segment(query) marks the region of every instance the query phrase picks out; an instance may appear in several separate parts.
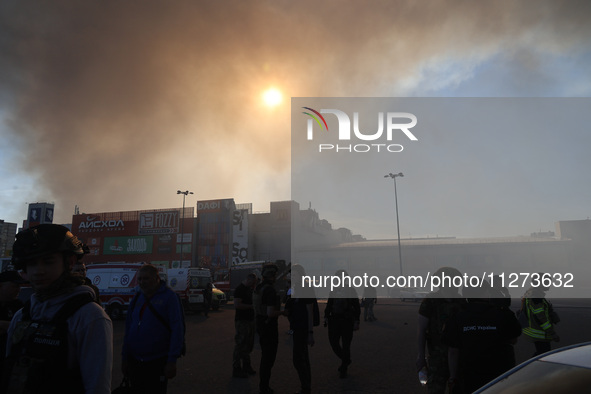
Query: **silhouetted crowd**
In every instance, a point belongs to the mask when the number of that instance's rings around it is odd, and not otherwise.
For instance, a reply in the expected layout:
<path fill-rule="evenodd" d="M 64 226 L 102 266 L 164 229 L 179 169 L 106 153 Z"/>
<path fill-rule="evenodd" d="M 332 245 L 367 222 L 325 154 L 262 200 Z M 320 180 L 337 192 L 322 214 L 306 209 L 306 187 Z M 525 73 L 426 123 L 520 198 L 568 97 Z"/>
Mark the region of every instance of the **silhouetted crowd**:
<path fill-rule="evenodd" d="M 112 322 L 98 302 L 98 289 L 87 281 L 82 257 L 89 251 L 66 227 L 45 223 L 22 231 L 17 236 L 13 248 L 13 271 L 0 272 L 0 339 L 5 357 L 1 372 L 0 393 L 111 393 L 113 358 L 113 337 Z M 441 287 L 422 300 L 418 313 L 418 353 L 416 368 L 429 393 L 470 393 L 515 366 L 514 344 L 521 335 L 533 343 L 536 355 L 549 351 L 551 342 L 560 340 L 554 328 L 560 319 L 545 295 L 548 288 L 532 286 L 524 295 L 517 315 L 510 309 L 511 299 L 507 289 L 484 284 L 476 288 Z M 309 350 L 315 343 L 315 328 L 323 324 L 327 327 L 330 346 L 338 360 L 338 376 L 346 380 L 351 362 L 351 345 L 354 334 L 359 328 L 362 307 L 365 322 L 376 321 L 373 308 L 378 299 L 375 288 L 365 288 L 361 304 L 355 288 L 344 285 L 331 289 L 322 317 L 312 286 L 292 287 L 282 301 L 275 287 L 278 269 L 274 263 L 262 265 L 260 277 L 252 272 L 234 290 L 235 326 L 235 344 L 232 359 L 232 378 L 242 379 L 258 374 L 260 394 L 273 393 L 270 382 L 279 344 L 278 319 L 284 315 L 289 321 L 293 345 L 293 364 L 300 381 L 300 394 L 313 391 Z M 116 391 L 143 394 L 162 394 L 167 392 L 168 381 L 177 375 L 177 361 L 185 352 L 185 321 L 183 307 L 178 295 L 161 280 L 157 267 L 146 263 L 138 271 L 139 290 L 131 301 L 127 312 L 123 345 L 121 350 L 124 381 Z M 35 293 L 24 303 L 16 299 L 24 277 L 29 281 Z M 261 357 L 257 373 L 250 362 L 256 333 L 260 341 Z M 288 280 L 301 283 L 306 274 L 303 267 L 297 264 L 292 266 Z M 439 270 L 435 275 L 462 276 L 456 269 L 447 267 Z M 334 275 L 349 276 L 343 269 Z"/>

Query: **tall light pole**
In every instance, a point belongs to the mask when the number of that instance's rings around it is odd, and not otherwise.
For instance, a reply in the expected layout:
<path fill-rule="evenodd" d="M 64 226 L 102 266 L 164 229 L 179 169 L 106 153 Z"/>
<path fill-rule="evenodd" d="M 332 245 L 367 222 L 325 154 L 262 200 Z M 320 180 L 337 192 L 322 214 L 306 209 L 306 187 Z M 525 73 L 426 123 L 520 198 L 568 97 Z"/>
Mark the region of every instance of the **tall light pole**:
<path fill-rule="evenodd" d="M 182 193 L 183 197 L 183 208 L 182 212 L 181 231 L 181 250 L 180 265 L 182 266 L 183 262 L 183 258 L 184 228 L 184 223 L 185 203 L 185 199 L 188 194 L 195 194 L 192 192 L 187 190 L 185 191 L 177 190 L 177 195 Z"/>
<path fill-rule="evenodd" d="M 399 217 L 398 213 L 397 194 L 396 181 L 396 177 L 402 177 L 404 176 L 402 172 L 400 172 L 396 174 L 390 173 L 389 174 L 384 176 L 385 178 L 389 177 L 393 179 L 394 183 L 395 193 L 395 198 L 396 220 L 397 224 L 398 242 L 399 263 L 400 271 L 400 275 L 404 274 L 403 273 L 402 264 L 401 247 L 400 236 Z"/>

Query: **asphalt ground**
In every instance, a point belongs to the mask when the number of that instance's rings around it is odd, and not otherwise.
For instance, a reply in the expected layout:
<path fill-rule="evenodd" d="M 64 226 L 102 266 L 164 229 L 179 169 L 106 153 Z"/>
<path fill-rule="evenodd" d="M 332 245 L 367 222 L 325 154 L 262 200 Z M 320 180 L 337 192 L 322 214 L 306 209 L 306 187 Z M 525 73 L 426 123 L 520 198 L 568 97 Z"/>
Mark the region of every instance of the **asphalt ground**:
<path fill-rule="evenodd" d="M 315 345 L 310 350 L 312 369 L 312 385 L 314 393 L 426 393 L 426 389 L 419 384 L 415 365 L 418 302 L 404 302 L 392 299 L 380 299 L 374 309 L 378 322 L 361 322 L 360 330 L 354 334 L 352 346 L 352 362 L 347 379 L 340 379 L 337 371 L 339 361 L 330 348 L 327 331 L 323 326 L 315 327 Z M 178 361 L 178 376 L 169 382 L 168 393 L 258 393 L 258 375 L 245 379 L 231 378 L 231 369 L 234 335 L 234 311 L 231 303 L 209 314 L 209 319 L 200 314 L 186 315 L 187 337 L 187 355 Z M 554 300 L 554 305 L 561 318 L 557 330 L 562 342 L 552 344 L 554 348 L 591 340 L 591 300 Z M 300 388 L 298 377 L 292 363 L 292 338 L 287 333 L 289 327 L 287 319 L 279 318 L 279 347 L 276 362 L 272 372 L 271 386 L 277 394 L 297 392 Z M 124 327 L 124 321 L 114 321 L 114 356 L 113 389 L 122 381 L 120 352 Z M 515 346 L 517 362 L 522 362 L 531 357 L 534 351 L 533 344 L 522 337 Z M 260 351 L 257 337 L 252 355 L 253 368 L 258 371 Z M 517 309 L 519 301 L 514 299 L 513 310 Z M 324 310 L 324 302 L 320 301 L 321 317 Z"/>

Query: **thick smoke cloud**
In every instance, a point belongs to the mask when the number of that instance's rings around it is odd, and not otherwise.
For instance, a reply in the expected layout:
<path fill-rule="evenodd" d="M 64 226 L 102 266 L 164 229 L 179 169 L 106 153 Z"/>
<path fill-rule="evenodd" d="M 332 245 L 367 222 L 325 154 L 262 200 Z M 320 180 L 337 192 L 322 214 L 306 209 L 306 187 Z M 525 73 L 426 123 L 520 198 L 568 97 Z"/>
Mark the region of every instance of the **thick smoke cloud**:
<path fill-rule="evenodd" d="M 585 1 L 487 2 L 445 1 L 422 2 L 410 1 L 273 1 L 80 2 L 76 1 L 3 1 L 0 10 L 0 111 L 5 121 L 1 140 L 15 152 L 22 174 L 39 177 L 39 195 L 26 197 L 55 200 L 59 221 L 66 223 L 75 203 L 92 212 L 177 206 L 176 189 L 192 189 L 199 199 L 234 197 L 239 202 L 255 202 L 257 209 L 266 209 L 268 201 L 289 199 L 290 134 L 289 96 L 389 96 L 422 93 L 437 94 L 437 88 L 462 83 L 480 62 L 500 55 L 520 60 L 523 69 L 535 73 L 540 54 L 568 55 L 585 45 L 591 31 L 588 23 L 591 4 Z M 287 96 L 282 108 L 270 109 L 261 105 L 260 92 L 274 84 Z M 427 77 L 431 74 L 440 76 L 436 81 Z"/>

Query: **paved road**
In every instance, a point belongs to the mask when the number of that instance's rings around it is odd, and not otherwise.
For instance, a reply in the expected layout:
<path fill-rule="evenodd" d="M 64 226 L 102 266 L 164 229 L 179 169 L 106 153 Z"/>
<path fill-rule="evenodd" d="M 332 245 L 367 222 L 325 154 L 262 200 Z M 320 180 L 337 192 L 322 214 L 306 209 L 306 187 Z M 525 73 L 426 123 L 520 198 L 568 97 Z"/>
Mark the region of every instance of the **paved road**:
<path fill-rule="evenodd" d="M 339 361 L 330 349 L 326 329 L 321 326 L 315 328 L 316 345 L 311 349 L 311 357 L 314 393 L 427 393 L 419 384 L 414 366 L 416 354 L 416 336 L 418 303 L 393 300 L 380 300 L 374 309 L 379 321 L 371 323 L 362 322 L 360 331 L 355 334 L 352 346 L 352 364 L 350 368 L 350 376 L 346 379 L 339 379 L 337 370 Z M 231 379 L 231 364 L 234 328 L 233 324 L 234 312 L 230 304 L 206 318 L 201 315 L 187 315 L 187 356 L 179 360 L 177 377 L 169 382 L 169 393 L 258 393 L 258 375 L 247 379 Z M 555 300 L 555 306 L 562 319 L 558 327 L 561 343 L 552 347 L 562 346 L 591 340 L 591 301 L 581 300 Z M 291 360 L 291 336 L 287 335 L 288 323 L 284 317 L 280 322 L 280 338 L 278 354 L 271 381 L 271 385 L 277 394 L 294 393 L 299 390 L 299 382 Z M 117 386 L 121 382 L 120 363 L 120 352 L 124 322 L 118 321 L 114 323 L 115 337 L 115 360 L 113 385 Z M 533 345 L 521 338 L 516 347 L 517 362 L 525 361 L 533 352 Z M 252 355 L 254 368 L 258 370 L 260 348 L 256 344 Z M 321 314 L 325 307 L 321 304 Z"/>

